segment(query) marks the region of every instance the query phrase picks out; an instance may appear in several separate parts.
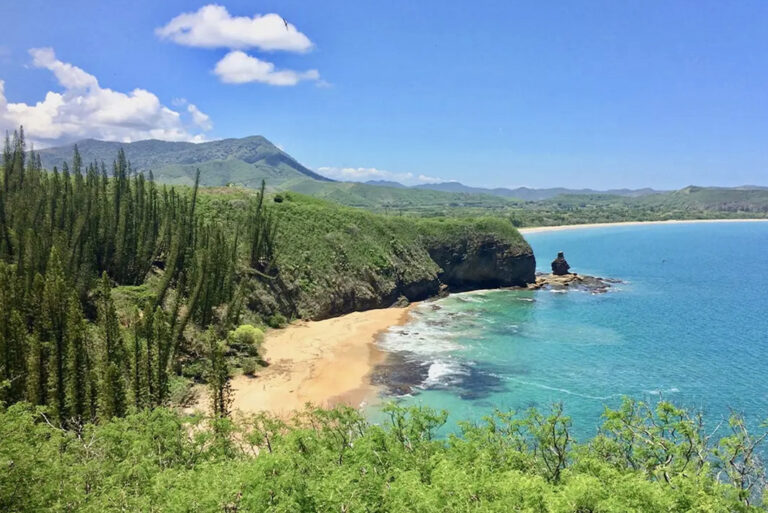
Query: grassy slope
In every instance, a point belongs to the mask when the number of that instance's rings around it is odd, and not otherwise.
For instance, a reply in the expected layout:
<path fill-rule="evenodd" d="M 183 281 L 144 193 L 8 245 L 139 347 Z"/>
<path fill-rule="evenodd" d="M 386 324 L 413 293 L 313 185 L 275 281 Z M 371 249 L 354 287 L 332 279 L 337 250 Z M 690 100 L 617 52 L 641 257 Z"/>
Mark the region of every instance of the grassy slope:
<path fill-rule="evenodd" d="M 374 212 L 426 217 L 445 217 L 490 216 L 512 219 L 520 226 L 553 225 L 575 223 L 647 220 L 725 218 L 742 217 L 768 217 L 768 189 L 734 189 L 690 187 L 677 191 L 633 197 L 605 194 L 581 194 L 563 195 L 539 201 L 526 201 L 479 194 L 444 192 L 422 189 L 408 189 L 348 183 L 324 183 L 303 179 L 284 182 L 279 188 L 292 190 L 345 205 L 368 209 Z"/>
<path fill-rule="evenodd" d="M 316 280 L 336 273 L 378 271 L 393 267 L 406 274 L 417 274 L 434 271 L 434 265 L 429 258 L 425 249 L 428 244 L 454 241 L 458 239 L 492 234 L 517 246 L 523 251 L 528 245 L 514 227 L 504 219 L 482 218 L 456 218 L 424 219 L 408 217 L 378 215 L 359 209 L 343 207 L 291 192 L 283 203 L 274 205 L 280 224 L 278 240 L 280 251 L 279 262 L 282 267 L 296 272 L 302 279 L 309 280 L 308 286 L 312 286 Z"/>
<path fill-rule="evenodd" d="M 507 207 L 521 202 L 484 194 L 443 192 L 425 189 L 413 189 L 393 187 L 385 187 L 359 183 L 340 182 L 332 183 L 307 180 L 296 180 L 282 183 L 278 188 L 329 200 L 348 206 L 358 207 L 378 211 L 417 213 L 426 213 L 461 208 L 478 208 L 487 210 Z"/>
<path fill-rule="evenodd" d="M 500 218 L 445 218 L 431 219 L 408 216 L 380 215 L 361 209 L 341 206 L 327 201 L 295 193 L 282 193 L 283 203 L 270 202 L 270 207 L 278 219 L 277 264 L 282 282 L 299 307 L 300 314 L 313 317 L 323 314 L 328 305 L 334 295 L 356 297 L 362 306 L 378 292 L 394 288 L 397 283 L 415 283 L 434 280 L 440 270 L 428 254 L 428 248 L 437 245 L 456 245 L 460 242 L 492 238 L 509 244 L 515 254 L 530 252 L 530 247 L 508 220 Z M 209 217 L 226 222 L 238 208 L 244 208 L 244 198 L 254 192 L 248 189 L 228 188 L 204 189 L 201 196 L 201 206 Z M 279 294 L 261 289 L 261 304 L 268 306 L 274 303 L 266 296 Z"/>

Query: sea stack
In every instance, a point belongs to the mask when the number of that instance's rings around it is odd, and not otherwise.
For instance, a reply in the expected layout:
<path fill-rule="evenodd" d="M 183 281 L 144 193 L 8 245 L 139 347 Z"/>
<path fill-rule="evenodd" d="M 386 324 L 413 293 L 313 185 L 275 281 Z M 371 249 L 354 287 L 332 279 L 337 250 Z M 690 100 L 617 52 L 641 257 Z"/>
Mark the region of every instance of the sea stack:
<path fill-rule="evenodd" d="M 570 267 L 564 257 L 564 252 L 560 251 L 555 260 L 552 261 L 551 266 L 552 270 L 552 274 L 560 276 L 569 274 Z"/>

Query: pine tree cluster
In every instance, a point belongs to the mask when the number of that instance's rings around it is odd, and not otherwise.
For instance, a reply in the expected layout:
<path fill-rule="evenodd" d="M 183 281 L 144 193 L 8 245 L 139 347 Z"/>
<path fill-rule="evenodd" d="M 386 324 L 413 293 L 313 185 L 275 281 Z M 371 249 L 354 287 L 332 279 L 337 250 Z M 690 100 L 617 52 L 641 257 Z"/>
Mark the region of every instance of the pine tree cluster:
<path fill-rule="evenodd" d="M 275 223 L 263 203 L 264 187 L 236 222 L 225 225 L 206 219 L 197 212 L 199 171 L 194 188 L 179 190 L 155 184 L 151 176 L 134 172 L 121 149 L 108 172 L 105 163 L 84 164 L 75 145 L 71 166 L 43 171 L 38 153 L 26 150 L 23 128 L 4 140 L 0 194 L 0 323 L 0 400 L 8 404 L 24 400 L 46 407 L 64 426 L 125 415 L 129 408 L 153 407 L 167 402 L 169 374 L 183 349 L 185 328 L 191 321 L 203 329 L 213 325 L 220 334 L 236 322 L 242 300 L 239 296 L 244 279 L 267 277 L 274 258 Z M 114 286 L 144 284 L 150 275 L 160 275 L 151 289 L 151 297 L 133 313 L 117 312 L 112 295 Z M 245 232 L 249 247 L 240 252 L 239 232 Z M 215 314 L 220 305 L 230 305 L 224 318 Z"/>

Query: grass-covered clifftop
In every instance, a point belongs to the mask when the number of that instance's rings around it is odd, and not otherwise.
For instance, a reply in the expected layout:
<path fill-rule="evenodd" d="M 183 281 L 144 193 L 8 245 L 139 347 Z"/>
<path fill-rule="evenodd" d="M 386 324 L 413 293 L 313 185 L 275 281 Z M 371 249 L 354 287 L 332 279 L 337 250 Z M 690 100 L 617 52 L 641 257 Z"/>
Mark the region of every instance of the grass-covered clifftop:
<path fill-rule="evenodd" d="M 300 317 L 321 318 L 357 310 L 389 306 L 400 299 L 417 300 L 438 294 L 445 288 L 451 290 L 518 285 L 532 282 L 535 263 L 530 247 L 508 220 L 497 218 L 450 218 L 432 219 L 381 215 L 294 193 L 285 193 L 267 197 L 269 209 L 275 217 L 277 229 L 275 243 L 277 280 L 261 282 L 250 297 L 254 310 L 282 310 L 284 314 Z M 202 200 L 216 216 L 223 217 L 255 193 L 246 189 L 203 189 Z"/>

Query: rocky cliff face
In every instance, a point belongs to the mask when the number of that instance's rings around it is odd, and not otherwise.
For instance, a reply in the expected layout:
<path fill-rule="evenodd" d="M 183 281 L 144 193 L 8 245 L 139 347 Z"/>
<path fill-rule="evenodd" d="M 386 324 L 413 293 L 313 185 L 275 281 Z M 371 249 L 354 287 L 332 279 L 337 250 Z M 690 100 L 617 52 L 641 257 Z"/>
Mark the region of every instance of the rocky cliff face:
<path fill-rule="evenodd" d="M 513 246 L 492 236 L 466 239 L 455 244 L 435 246 L 428 249 L 431 258 L 441 269 L 438 275 L 440 282 L 446 284 L 451 291 L 456 291 L 514 286 L 524 286 L 535 281 L 535 259 L 530 246 L 521 247 Z"/>
<path fill-rule="evenodd" d="M 277 223 L 275 278 L 247 280 L 246 308 L 264 318 L 278 312 L 291 318 L 322 319 L 356 311 L 387 307 L 400 303 L 422 300 L 448 292 L 526 285 L 535 281 L 535 260 L 530 246 L 508 220 L 500 218 L 425 218 L 374 214 L 363 210 L 348 208 L 286 192 L 281 201 L 270 205 Z"/>
<path fill-rule="evenodd" d="M 375 270 L 353 271 L 348 274 L 328 278 L 322 287 L 311 292 L 304 291 L 289 279 L 279 283 L 271 284 L 270 289 L 251 296 L 254 301 L 250 306 L 258 311 L 280 311 L 287 316 L 314 319 L 322 319 L 357 311 L 388 307 L 403 301 L 419 301 L 446 293 L 488 288 L 523 286 L 535 282 L 535 258 L 529 245 L 513 245 L 490 234 L 484 234 L 448 243 L 426 242 L 421 255 L 404 255 L 402 260 L 393 261 L 391 266 Z"/>

